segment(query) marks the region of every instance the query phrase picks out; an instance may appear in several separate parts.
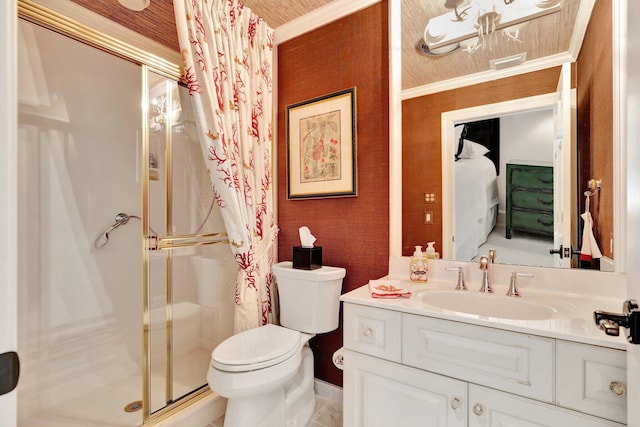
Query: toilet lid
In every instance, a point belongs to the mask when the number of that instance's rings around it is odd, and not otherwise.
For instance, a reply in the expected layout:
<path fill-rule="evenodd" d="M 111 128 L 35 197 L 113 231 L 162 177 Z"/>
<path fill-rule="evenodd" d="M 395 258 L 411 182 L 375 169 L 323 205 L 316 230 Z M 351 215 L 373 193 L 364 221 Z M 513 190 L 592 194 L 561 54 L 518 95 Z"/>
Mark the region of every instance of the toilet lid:
<path fill-rule="evenodd" d="M 227 339 L 217 346 L 212 353 L 212 366 L 223 371 L 244 371 L 263 368 L 274 365 L 289 358 L 300 349 L 301 336 L 300 332 L 275 325 L 268 324 L 263 326 L 242 332 Z"/>

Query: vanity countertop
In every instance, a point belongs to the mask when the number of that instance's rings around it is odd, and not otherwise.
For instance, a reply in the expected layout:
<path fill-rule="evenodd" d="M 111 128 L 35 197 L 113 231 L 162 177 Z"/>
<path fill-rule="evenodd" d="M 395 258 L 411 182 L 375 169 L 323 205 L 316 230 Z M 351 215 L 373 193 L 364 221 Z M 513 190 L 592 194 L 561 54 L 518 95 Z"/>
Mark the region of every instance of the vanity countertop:
<path fill-rule="evenodd" d="M 342 295 L 340 301 L 408 313 L 455 321 L 535 335 L 625 350 L 626 340 L 622 329 L 619 337 L 608 336 L 596 326 L 593 320 L 593 310 L 620 312 L 621 304 L 620 298 L 610 298 L 597 295 L 550 291 L 546 289 L 521 289 L 521 301 L 554 301 L 552 305 L 559 308 L 551 317 L 543 320 L 518 320 L 457 312 L 426 304 L 420 300 L 420 295 L 430 291 L 445 291 L 477 293 L 478 283 L 467 283 L 468 291 L 454 291 L 456 281 L 431 280 L 423 284 L 411 282 L 404 277 L 391 275 L 381 278 L 398 284 L 412 293 L 409 298 L 371 298 L 368 284 Z M 507 287 L 494 285 L 494 295 L 505 295 Z M 485 297 L 480 293 L 479 298 Z"/>

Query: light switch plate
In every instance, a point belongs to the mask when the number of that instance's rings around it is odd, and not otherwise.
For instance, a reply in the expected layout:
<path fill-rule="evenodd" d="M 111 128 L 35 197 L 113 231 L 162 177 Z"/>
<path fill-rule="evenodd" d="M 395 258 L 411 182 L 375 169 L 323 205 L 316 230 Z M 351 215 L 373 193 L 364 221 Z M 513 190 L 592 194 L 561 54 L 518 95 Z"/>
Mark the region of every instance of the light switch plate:
<path fill-rule="evenodd" d="M 424 214 L 424 223 L 425 225 L 429 225 L 433 224 L 433 211 L 425 211 Z"/>

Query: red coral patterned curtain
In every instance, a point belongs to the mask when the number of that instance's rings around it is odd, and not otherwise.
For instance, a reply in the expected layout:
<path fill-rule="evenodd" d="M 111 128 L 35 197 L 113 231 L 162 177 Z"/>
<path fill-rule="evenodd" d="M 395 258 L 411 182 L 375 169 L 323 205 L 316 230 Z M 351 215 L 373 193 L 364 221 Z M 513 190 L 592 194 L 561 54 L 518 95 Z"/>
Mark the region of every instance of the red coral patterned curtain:
<path fill-rule="evenodd" d="M 277 232 L 273 210 L 272 151 L 272 102 L 273 30 L 259 17 L 237 0 L 174 0 L 174 8 L 185 77 L 194 110 L 204 156 L 209 172 L 215 197 L 222 214 L 235 257 L 240 267 L 236 286 L 234 330 L 238 332 L 274 322 L 272 265 L 275 257 L 275 240 Z"/>

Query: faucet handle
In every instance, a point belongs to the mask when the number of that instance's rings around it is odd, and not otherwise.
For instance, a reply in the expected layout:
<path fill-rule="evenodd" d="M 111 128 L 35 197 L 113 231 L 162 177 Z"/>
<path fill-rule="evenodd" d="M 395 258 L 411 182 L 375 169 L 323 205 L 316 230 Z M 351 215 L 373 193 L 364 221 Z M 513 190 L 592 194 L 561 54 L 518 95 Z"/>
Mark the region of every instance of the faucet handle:
<path fill-rule="evenodd" d="M 486 270 L 488 269 L 489 261 L 487 257 L 483 256 L 480 259 L 480 263 L 479 268 L 482 270 Z"/>
<path fill-rule="evenodd" d="M 495 262 L 496 252 L 494 249 L 489 249 L 488 258 L 490 263 L 492 264 Z"/>
<path fill-rule="evenodd" d="M 508 296 L 513 296 L 517 297 L 520 296 L 520 295 L 517 288 L 517 277 L 526 277 L 530 278 L 534 277 L 533 274 L 529 273 L 521 273 L 514 271 L 513 271 L 511 275 L 510 284 L 509 288 L 506 294 Z"/>
<path fill-rule="evenodd" d="M 445 268 L 445 270 L 450 271 L 457 271 L 458 275 L 456 287 L 455 289 L 458 290 L 467 290 L 467 289 L 464 278 L 464 270 L 462 266 L 458 266 L 460 267 L 449 267 Z"/>

